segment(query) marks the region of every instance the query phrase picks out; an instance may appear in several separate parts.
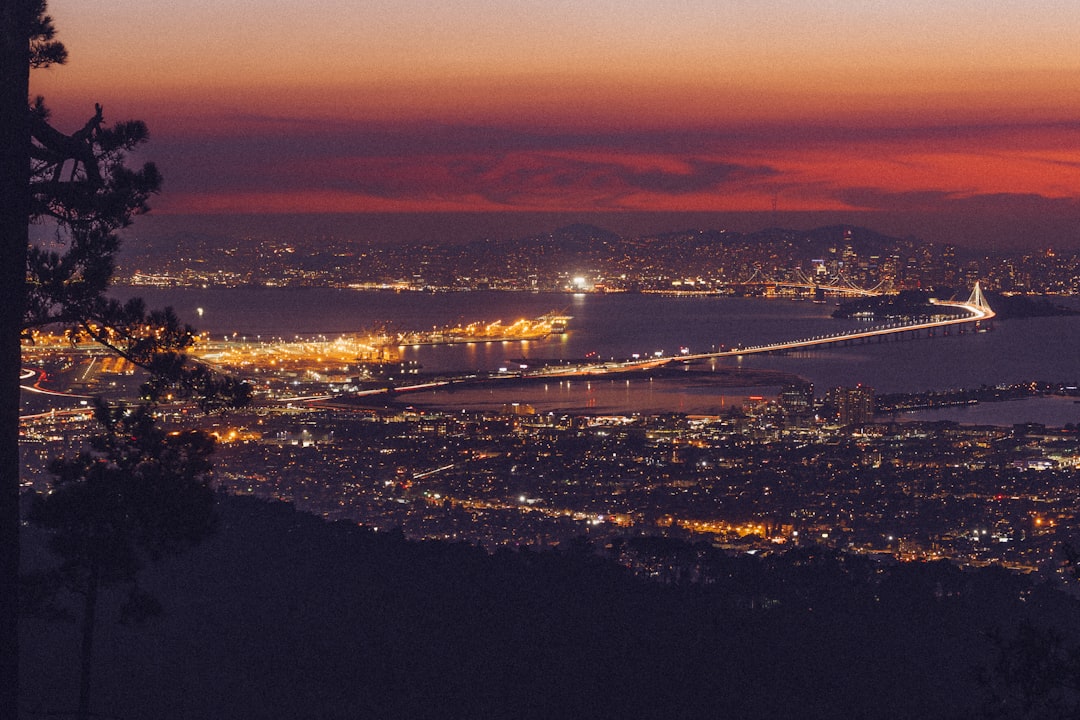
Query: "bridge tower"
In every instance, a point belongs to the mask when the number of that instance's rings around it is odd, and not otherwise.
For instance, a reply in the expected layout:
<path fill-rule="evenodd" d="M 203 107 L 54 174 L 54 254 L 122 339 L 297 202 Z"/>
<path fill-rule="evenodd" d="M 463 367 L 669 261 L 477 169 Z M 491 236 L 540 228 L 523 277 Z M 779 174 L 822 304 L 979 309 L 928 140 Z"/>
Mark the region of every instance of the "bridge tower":
<path fill-rule="evenodd" d="M 988 303 L 981 289 L 980 281 L 976 283 L 966 304 L 974 306 L 981 310 L 988 312 L 992 312 L 991 308 Z"/>

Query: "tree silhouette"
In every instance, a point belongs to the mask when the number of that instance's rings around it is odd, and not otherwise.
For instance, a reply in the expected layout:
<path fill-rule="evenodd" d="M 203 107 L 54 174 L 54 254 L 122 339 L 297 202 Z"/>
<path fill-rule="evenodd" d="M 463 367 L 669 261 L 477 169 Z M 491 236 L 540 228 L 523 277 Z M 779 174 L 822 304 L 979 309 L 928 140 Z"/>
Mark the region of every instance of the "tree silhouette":
<path fill-rule="evenodd" d="M 147 139 L 147 127 L 137 120 L 108 125 L 100 105 L 83 127 L 69 135 L 53 127 L 42 99 L 29 100 L 29 70 L 67 61 L 67 51 L 58 40 L 44 0 L 0 0 L 0 199 L 0 397 L 0 718 L 18 716 L 18 607 L 20 463 L 18 445 L 20 397 L 21 344 L 28 330 L 48 325 L 64 327 L 75 337 L 88 337 L 103 343 L 152 372 L 143 394 L 151 401 L 172 392 L 196 397 L 206 410 L 247 402 L 248 386 L 191 363 L 183 352 L 193 342 L 193 332 L 169 311 L 149 313 L 139 300 L 122 305 L 102 297 L 113 275 L 113 258 L 120 244 L 116 232 L 146 210 L 148 198 L 159 190 L 162 178 L 151 162 L 133 170 L 126 165 L 128 153 Z M 27 226 L 34 221 L 49 222 L 61 250 L 31 245 Z"/>
<path fill-rule="evenodd" d="M 50 493 L 36 494 L 29 517 L 30 521 L 52 532 L 48 546 L 62 561 L 54 574 L 59 586 L 82 598 L 80 673 L 78 717 L 89 717 L 94 634 L 101 588 L 126 583 L 129 594 L 121 609 L 122 617 L 139 619 L 159 611 L 157 600 L 138 588 L 137 577 L 144 564 L 178 552 L 201 541 L 214 529 L 214 494 L 209 482 L 212 437 L 200 431 L 166 433 L 156 425 L 149 405 L 110 408 L 99 401 L 95 414 L 104 431 L 91 440 L 91 449 L 73 458 L 56 460 L 50 468 L 55 477 Z"/>
<path fill-rule="evenodd" d="M 28 0 L 0 0 L 0 198 L 0 319 L 0 716 L 10 718 L 18 717 L 18 642 L 19 486 L 18 416 L 20 395 L 18 381 L 21 359 L 21 328 L 23 313 L 30 204 L 29 177 L 30 120 L 27 104 L 31 58 L 30 39 L 36 37 L 31 23 L 41 18 Z"/>
<path fill-rule="evenodd" d="M 1010 633 L 994 632 L 990 639 L 996 647 L 996 657 L 993 665 L 986 669 L 980 679 L 989 694 L 985 706 L 985 716 L 992 718 L 1024 719 L 1029 718 L 1076 718 L 1080 712 L 1080 646 L 1071 642 L 1054 628 L 1041 627 L 1024 620 Z"/>

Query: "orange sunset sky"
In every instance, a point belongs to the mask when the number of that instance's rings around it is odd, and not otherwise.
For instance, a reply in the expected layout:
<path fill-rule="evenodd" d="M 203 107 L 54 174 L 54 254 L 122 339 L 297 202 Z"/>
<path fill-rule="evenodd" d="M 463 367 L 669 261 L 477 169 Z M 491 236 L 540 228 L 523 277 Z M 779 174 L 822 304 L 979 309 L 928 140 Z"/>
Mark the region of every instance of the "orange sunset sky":
<path fill-rule="evenodd" d="M 71 56 L 68 65 L 33 72 L 33 93 L 45 95 L 58 125 L 74 129 L 99 101 L 110 119 L 143 118 L 153 137 L 145 152 L 166 174 L 165 192 L 154 202 L 155 215 L 327 213 L 552 213 L 594 221 L 649 212 L 678 228 L 677 213 L 713 213 L 714 224 L 847 222 L 974 247 L 1080 247 L 1080 4 L 1074 0 L 869 2 L 865 0 L 505 1 L 334 0 L 313 4 L 293 1 L 121 0 L 109 3 L 52 0 L 49 7 Z"/>

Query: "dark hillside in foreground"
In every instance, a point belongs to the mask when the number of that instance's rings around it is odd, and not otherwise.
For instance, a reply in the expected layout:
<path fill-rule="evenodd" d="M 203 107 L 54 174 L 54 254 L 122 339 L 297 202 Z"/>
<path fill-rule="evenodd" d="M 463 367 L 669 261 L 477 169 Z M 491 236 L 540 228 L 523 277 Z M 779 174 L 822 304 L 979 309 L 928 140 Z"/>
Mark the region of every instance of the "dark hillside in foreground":
<path fill-rule="evenodd" d="M 964 572 L 936 563 L 904 566 L 885 574 L 867 560 L 849 563 L 810 548 L 767 561 L 745 556 L 723 561 L 731 582 L 679 587 L 644 581 L 580 546 L 555 552 L 507 551 L 491 556 L 469 546 L 405 542 L 397 533 L 375 533 L 347 524 L 329 524 L 285 506 L 244 498 L 222 498 L 220 533 L 204 545 L 147 573 L 146 586 L 163 601 L 166 613 L 141 629 L 111 623 L 114 605 L 105 604 L 95 671 L 94 710 L 110 718 L 536 718 L 603 717 L 948 718 L 977 716 L 983 695 L 975 674 L 995 657 L 985 631 L 1031 616 L 1078 624 L 1080 609 L 1060 593 L 1029 588 L 1025 580 L 999 571 Z M 32 718 L 73 707 L 76 692 L 76 626 L 34 618 L 25 621 L 24 707 Z M 693 552 L 691 546 L 661 540 L 638 548 L 644 553 Z M 29 556 L 41 541 L 30 536 Z"/>

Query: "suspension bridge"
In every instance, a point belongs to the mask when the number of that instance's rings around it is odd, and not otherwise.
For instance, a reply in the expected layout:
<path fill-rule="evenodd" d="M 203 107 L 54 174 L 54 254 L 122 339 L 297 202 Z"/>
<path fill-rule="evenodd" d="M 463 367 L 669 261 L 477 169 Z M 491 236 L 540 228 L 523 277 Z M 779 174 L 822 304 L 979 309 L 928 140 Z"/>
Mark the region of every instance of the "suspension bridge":
<path fill-rule="evenodd" d="M 523 369 L 479 378 L 475 377 L 433 381 L 397 387 L 395 392 L 405 392 L 442 387 L 455 382 L 489 382 L 493 380 L 560 378 L 604 375 L 656 369 L 674 363 L 683 363 L 721 358 L 741 357 L 747 355 L 785 352 L 857 343 L 906 334 L 916 336 L 922 331 L 931 336 L 941 331 L 947 334 L 954 328 L 962 331 L 968 326 L 975 330 L 984 329 L 983 323 L 996 316 L 977 282 L 968 299 L 964 301 L 931 299 L 931 304 L 942 309 L 942 313 L 929 318 L 857 329 L 793 340 L 788 340 L 703 353 L 655 357 L 622 361 L 607 361 L 577 365 Z M 358 394 L 379 394 L 387 391 L 381 389 L 363 392 Z"/>
<path fill-rule="evenodd" d="M 747 280 L 727 282 L 727 287 L 764 287 L 767 294 L 780 288 L 787 288 L 843 297 L 866 297 L 879 295 L 892 290 L 890 281 L 882 280 L 874 288 L 863 288 L 841 273 L 831 277 L 810 277 L 801 269 L 797 269 L 789 278 L 777 279 L 767 277 L 760 268 L 756 268 Z"/>
<path fill-rule="evenodd" d="M 930 303 L 936 307 L 953 309 L 951 312 L 935 315 L 930 318 L 857 329 L 799 339 L 749 346 L 739 346 L 714 352 L 682 355 L 678 359 L 688 361 L 798 350 L 848 344 L 875 339 L 882 340 L 887 337 L 925 332 L 929 335 L 935 334 L 939 329 L 947 332 L 953 328 L 964 329 L 967 325 L 976 330 L 983 329 L 983 323 L 996 316 L 981 290 L 980 284 L 976 283 L 968 299 L 962 302 L 931 299 Z"/>

